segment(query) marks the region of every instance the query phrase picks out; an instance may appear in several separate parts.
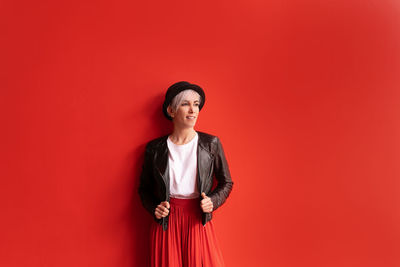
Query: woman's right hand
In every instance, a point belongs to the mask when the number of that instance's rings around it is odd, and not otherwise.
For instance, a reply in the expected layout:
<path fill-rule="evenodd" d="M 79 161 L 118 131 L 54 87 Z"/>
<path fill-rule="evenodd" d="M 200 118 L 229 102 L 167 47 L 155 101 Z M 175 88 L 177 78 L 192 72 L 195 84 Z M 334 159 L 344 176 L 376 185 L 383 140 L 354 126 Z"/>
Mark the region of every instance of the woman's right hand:
<path fill-rule="evenodd" d="M 170 206 L 169 202 L 165 201 L 163 202 L 162 202 L 156 207 L 155 211 L 155 215 L 157 219 L 160 219 L 167 216 L 169 214 L 169 210 Z"/>

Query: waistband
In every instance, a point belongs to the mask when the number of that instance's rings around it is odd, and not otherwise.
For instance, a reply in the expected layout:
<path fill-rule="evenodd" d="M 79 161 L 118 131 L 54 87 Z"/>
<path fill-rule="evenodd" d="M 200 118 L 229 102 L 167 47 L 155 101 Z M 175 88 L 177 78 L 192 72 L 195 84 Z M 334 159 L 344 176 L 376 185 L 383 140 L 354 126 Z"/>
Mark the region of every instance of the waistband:
<path fill-rule="evenodd" d="M 185 208 L 191 208 L 200 207 L 200 199 L 198 198 L 191 199 L 187 199 L 173 198 L 171 196 L 169 203 L 173 206 L 177 206 Z"/>

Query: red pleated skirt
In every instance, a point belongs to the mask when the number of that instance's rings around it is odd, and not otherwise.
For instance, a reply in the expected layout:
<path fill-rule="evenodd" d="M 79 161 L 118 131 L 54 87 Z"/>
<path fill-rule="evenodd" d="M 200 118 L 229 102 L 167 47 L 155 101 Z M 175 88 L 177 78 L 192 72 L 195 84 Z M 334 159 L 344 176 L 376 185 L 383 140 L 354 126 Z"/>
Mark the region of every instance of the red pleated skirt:
<path fill-rule="evenodd" d="M 225 266 L 222 255 L 215 233 L 212 220 L 203 225 L 201 221 L 202 211 L 201 211 L 199 199 L 184 199 L 170 198 L 170 208 L 168 224 L 168 229 L 163 231 L 162 226 L 153 220 L 151 227 L 151 267 L 199 267 L 203 266 L 210 267 L 216 267 Z"/>

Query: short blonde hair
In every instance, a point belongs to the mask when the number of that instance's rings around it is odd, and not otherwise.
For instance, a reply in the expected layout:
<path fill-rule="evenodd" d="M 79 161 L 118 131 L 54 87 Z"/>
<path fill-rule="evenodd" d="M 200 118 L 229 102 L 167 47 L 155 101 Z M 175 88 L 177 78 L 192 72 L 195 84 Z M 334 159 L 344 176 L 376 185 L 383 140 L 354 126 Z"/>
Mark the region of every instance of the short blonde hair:
<path fill-rule="evenodd" d="M 175 111 L 177 110 L 179 106 L 184 100 L 188 95 L 193 94 L 197 95 L 199 98 L 199 105 L 201 105 L 202 99 L 199 93 L 198 94 L 195 90 L 189 89 L 185 90 L 184 90 L 175 96 L 172 100 L 169 106 Z"/>

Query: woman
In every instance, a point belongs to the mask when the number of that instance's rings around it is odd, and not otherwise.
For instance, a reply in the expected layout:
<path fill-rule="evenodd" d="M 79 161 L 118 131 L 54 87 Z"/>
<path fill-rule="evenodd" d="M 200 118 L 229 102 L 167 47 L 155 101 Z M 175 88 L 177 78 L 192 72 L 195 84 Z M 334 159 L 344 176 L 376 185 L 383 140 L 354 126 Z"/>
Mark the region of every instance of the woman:
<path fill-rule="evenodd" d="M 225 266 L 215 234 L 212 221 L 212 213 L 225 202 L 232 189 L 232 182 L 229 169 L 219 137 L 193 130 L 200 112 L 205 102 L 205 95 L 203 90 L 200 86 L 183 81 L 170 86 L 166 92 L 163 110 L 165 117 L 173 122 L 173 133 L 150 141 L 146 146 L 144 163 L 140 179 L 139 192 L 143 206 L 150 212 L 154 219 L 151 227 L 151 266 L 173 267 L 178 266 Z M 217 183 L 213 188 L 213 180 L 215 176 Z"/>

